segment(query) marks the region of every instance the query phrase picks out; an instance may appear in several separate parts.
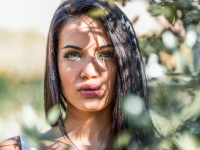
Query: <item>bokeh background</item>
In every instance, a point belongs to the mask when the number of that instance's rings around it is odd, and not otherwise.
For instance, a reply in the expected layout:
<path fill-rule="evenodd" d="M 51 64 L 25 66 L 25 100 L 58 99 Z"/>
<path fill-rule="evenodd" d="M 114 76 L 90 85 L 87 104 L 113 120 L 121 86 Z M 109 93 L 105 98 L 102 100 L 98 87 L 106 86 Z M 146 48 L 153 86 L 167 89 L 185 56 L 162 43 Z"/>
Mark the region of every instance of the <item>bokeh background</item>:
<path fill-rule="evenodd" d="M 145 68 L 147 76 L 149 91 L 150 110 L 154 124 L 158 131 L 167 138 L 157 142 L 157 146 L 149 149 L 165 149 L 200 150 L 200 108 L 200 62 L 199 58 L 200 54 L 200 2 L 197 0 L 133 0 L 130 1 L 116 0 L 114 2 L 125 12 L 131 21 L 136 32 L 144 59 Z M 34 123 L 40 132 L 46 131 L 49 127 L 44 118 L 43 99 L 43 81 L 45 61 L 45 52 L 46 40 L 51 19 L 56 8 L 61 2 L 61 0 L 51 0 L 51 2 L 47 0 L 20 0 L 16 1 L 10 0 L 1 0 L 0 3 L 0 141 L 7 138 L 22 134 L 24 125 L 31 127 Z"/>
<path fill-rule="evenodd" d="M 7 138 L 22 134 L 20 126 L 23 122 L 23 118 L 35 124 L 37 119 L 38 128 L 41 130 L 45 130 L 49 128 L 44 118 L 43 105 L 43 80 L 45 64 L 46 39 L 51 19 L 55 10 L 61 1 L 59 0 L 21 0 L 16 1 L 10 0 L 1 0 L 0 3 L 0 141 Z"/>

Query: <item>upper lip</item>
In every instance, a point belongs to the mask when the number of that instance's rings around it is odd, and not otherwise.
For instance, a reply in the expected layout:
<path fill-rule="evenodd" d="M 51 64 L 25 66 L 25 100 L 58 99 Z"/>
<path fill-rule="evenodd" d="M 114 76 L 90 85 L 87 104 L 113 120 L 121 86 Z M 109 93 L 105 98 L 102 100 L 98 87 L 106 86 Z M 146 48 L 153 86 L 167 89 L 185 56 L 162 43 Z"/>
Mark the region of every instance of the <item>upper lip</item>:
<path fill-rule="evenodd" d="M 80 87 L 78 90 L 78 91 L 85 90 L 100 90 L 101 86 L 100 85 L 92 84 L 85 84 L 81 86 Z"/>

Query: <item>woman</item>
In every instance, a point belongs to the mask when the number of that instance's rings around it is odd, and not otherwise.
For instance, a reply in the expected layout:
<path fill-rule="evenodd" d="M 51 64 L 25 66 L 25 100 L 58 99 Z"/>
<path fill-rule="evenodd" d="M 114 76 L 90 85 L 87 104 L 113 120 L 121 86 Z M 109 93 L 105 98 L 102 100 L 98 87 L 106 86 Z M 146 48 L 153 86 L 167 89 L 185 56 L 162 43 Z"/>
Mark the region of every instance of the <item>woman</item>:
<path fill-rule="evenodd" d="M 134 94 L 142 98 L 145 104 L 145 116 L 150 120 L 148 113 L 147 94 L 145 76 L 143 70 L 143 64 L 136 37 L 130 22 L 122 11 L 116 6 L 110 3 L 98 0 L 72 0 L 64 2 L 59 6 L 54 15 L 51 24 L 48 36 L 46 64 L 44 92 L 45 92 L 45 108 L 46 116 L 51 108 L 58 105 L 61 111 L 67 112 L 65 118 L 60 112 L 60 117 L 50 130 L 43 134 L 42 143 L 46 149 L 63 149 L 67 147 L 71 149 L 99 149 L 112 149 L 115 138 L 124 131 L 131 132 L 130 142 L 125 146 L 131 149 L 136 149 L 149 141 L 148 134 L 142 129 L 130 125 L 128 117 L 123 112 L 120 107 L 120 103 L 127 94 Z M 6 145 L 12 145 L 7 149 L 18 149 L 21 137 L 8 140 L 1 144 L 0 150 L 4 149 Z M 154 137 L 153 126 L 150 125 L 151 136 Z M 94 15 L 95 10 L 100 15 Z"/>

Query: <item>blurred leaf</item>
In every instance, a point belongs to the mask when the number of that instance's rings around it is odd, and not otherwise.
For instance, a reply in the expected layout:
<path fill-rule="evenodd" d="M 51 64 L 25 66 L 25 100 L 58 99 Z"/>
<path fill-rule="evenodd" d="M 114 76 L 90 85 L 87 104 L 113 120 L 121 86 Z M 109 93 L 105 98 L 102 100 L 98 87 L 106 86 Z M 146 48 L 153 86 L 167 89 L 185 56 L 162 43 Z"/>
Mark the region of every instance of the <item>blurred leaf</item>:
<path fill-rule="evenodd" d="M 200 143 L 200 130 L 199 126 L 200 122 L 200 118 L 198 115 L 198 118 L 192 117 L 186 120 L 176 131 L 177 132 L 183 133 L 187 132 L 188 134 L 192 135 L 197 138 Z"/>
<path fill-rule="evenodd" d="M 163 50 L 166 49 L 165 45 L 163 44 L 162 39 L 161 37 L 156 35 L 153 35 L 149 37 L 143 37 L 139 38 L 139 42 L 140 48 L 142 52 L 143 56 L 145 56 L 148 60 L 148 58 L 151 53 L 158 53 L 158 52 Z"/>
<path fill-rule="evenodd" d="M 165 2 L 163 3 L 155 4 L 150 6 L 148 10 L 152 15 L 156 17 L 157 16 L 163 15 L 166 18 L 170 24 L 174 24 L 177 19 L 177 15 L 176 10 L 173 3 L 169 2 Z"/>
<path fill-rule="evenodd" d="M 9 91 L 8 83 L 7 79 L 2 75 L 0 75 L 0 97 L 1 103 L 5 98 L 5 96 L 6 98 L 9 93 L 8 89 Z"/>
<path fill-rule="evenodd" d="M 170 49 L 177 49 L 179 45 L 179 43 L 176 37 L 172 32 L 168 31 L 164 31 L 162 34 L 162 38 L 164 45 Z"/>
<path fill-rule="evenodd" d="M 123 109 L 125 112 L 125 113 L 130 115 L 133 116 L 141 115 L 142 114 L 144 110 L 144 106 L 143 101 L 142 99 L 134 95 L 128 95 L 125 99 L 123 105 Z"/>
<path fill-rule="evenodd" d="M 179 150 L 170 137 L 168 137 L 166 138 L 159 143 L 158 146 L 157 150 Z"/>
<path fill-rule="evenodd" d="M 197 35 L 195 27 L 190 26 L 187 28 L 189 28 L 186 32 L 185 42 L 184 42 L 187 47 L 192 48 L 193 48 L 197 41 Z"/>
<path fill-rule="evenodd" d="M 145 128 L 149 126 L 150 123 L 148 119 L 147 119 L 145 107 L 143 100 L 139 97 L 135 95 L 130 94 L 126 96 L 122 102 L 121 106 L 129 121 L 127 121 L 131 124 L 129 125 L 139 128 L 144 128 L 145 131 Z"/>
<path fill-rule="evenodd" d="M 47 115 L 47 119 L 49 123 L 49 124 L 54 125 L 57 121 L 60 115 L 60 110 L 58 105 L 53 106 L 48 112 Z"/>
<path fill-rule="evenodd" d="M 162 12 L 160 7 L 156 5 L 153 5 L 149 7 L 148 11 L 154 16 L 158 16 L 162 15 Z"/>
<path fill-rule="evenodd" d="M 20 121 L 21 123 L 21 130 L 23 134 L 27 140 L 30 145 L 36 148 L 38 149 L 36 150 L 40 150 L 44 149 L 43 146 L 40 141 L 40 137 L 39 139 L 41 133 L 40 132 L 37 127 L 38 124 L 35 124 L 39 121 L 36 120 L 36 116 L 37 117 L 35 112 L 30 105 L 24 105 L 23 108 L 22 113 L 23 117 L 22 115 L 22 120 Z"/>
<path fill-rule="evenodd" d="M 191 135 L 187 133 L 183 133 L 179 134 L 175 134 L 177 135 L 173 137 L 173 139 L 175 142 L 177 146 L 180 150 L 198 150 L 200 147 L 197 141 L 194 136 Z"/>
<path fill-rule="evenodd" d="M 121 149 L 128 146 L 129 142 L 130 142 L 131 136 L 129 132 L 128 131 L 124 131 L 120 133 L 116 138 L 114 144 L 114 149 Z"/>
<path fill-rule="evenodd" d="M 107 11 L 106 9 L 102 10 L 103 9 L 94 9 L 90 10 L 87 14 L 89 16 L 93 18 L 100 18 L 105 15 L 106 15 Z"/>
<path fill-rule="evenodd" d="M 35 127 L 30 128 L 26 126 L 25 127 L 22 123 L 21 127 L 21 131 L 22 129 L 23 134 L 26 138 L 28 142 L 32 147 L 36 147 L 38 149 L 36 150 L 41 150 L 43 149 L 43 145 L 41 143 L 39 139 L 40 134 L 39 130 Z"/>
<path fill-rule="evenodd" d="M 189 101 L 190 99 L 189 95 L 186 95 L 184 91 L 183 92 L 181 88 L 183 84 L 183 83 L 180 82 L 175 80 L 175 81 L 172 82 L 172 81 L 166 79 L 163 81 L 158 81 L 150 86 L 150 82 L 149 84 L 150 100 L 151 100 L 150 105 L 151 108 L 159 114 L 169 119 L 172 119 L 174 115 L 178 117 L 181 110 L 185 105 L 184 105 L 183 101 Z"/>
<path fill-rule="evenodd" d="M 198 24 L 200 19 L 200 10 L 192 10 L 194 11 L 190 11 L 186 13 L 185 18 L 187 22 L 187 23 L 191 23 Z"/>
<path fill-rule="evenodd" d="M 167 5 L 166 3 L 164 7 L 162 7 L 162 12 L 165 18 L 168 20 L 170 24 L 174 24 L 177 19 L 177 17 L 176 10 L 174 8 L 172 3 L 168 3 Z"/>
<path fill-rule="evenodd" d="M 31 106 L 32 105 L 27 104 L 23 106 L 22 109 L 22 121 L 24 126 L 26 126 L 26 128 L 33 128 L 35 127 L 35 123 L 37 122 L 36 120 L 37 116 L 35 111 L 34 110 Z"/>
<path fill-rule="evenodd" d="M 183 87 L 183 89 L 184 89 L 193 96 L 195 96 L 194 92 L 195 93 L 196 91 L 197 93 L 200 88 L 200 75 L 198 74 L 193 76 L 190 78 L 192 79 L 187 82 L 186 81 Z"/>

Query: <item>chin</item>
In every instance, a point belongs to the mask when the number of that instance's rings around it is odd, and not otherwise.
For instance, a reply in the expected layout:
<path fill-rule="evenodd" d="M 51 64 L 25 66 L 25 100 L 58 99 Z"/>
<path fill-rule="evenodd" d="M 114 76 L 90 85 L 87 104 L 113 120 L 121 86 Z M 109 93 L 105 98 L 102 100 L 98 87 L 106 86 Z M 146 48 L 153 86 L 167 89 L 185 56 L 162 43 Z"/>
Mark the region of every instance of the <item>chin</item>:
<path fill-rule="evenodd" d="M 91 112 L 95 112 L 103 110 L 105 107 L 103 104 L 102 107 L 99 103 L 99 105 L 94 105 L 88 104 L 83 106 L 82 107 L 83 112 L 84 111 Z"/>
<path fill-rule="evenodd" d="M 67 107 L 69 107 L 73 106 L 75 109 L 86 112 L 94 112 L 101 111 L 109 107 L 106 106 L 110 105 L 107 100 L 93 99 L 81 99 L 80 101 L 80 99 L 77 101 L 72 101 L 68 103 L 70 103 L 72 104 Z"/>
<path fill-rule="evenodd" d="M 91 112 L 95 112 L 104 110 L 109 104 L 104 101 L 100 102 L 102 101 L 97 101 L 93 100 L 95 101 L 84 101 L 80 106 L 79 104 L 79 109 L 83 111 Z"/>

